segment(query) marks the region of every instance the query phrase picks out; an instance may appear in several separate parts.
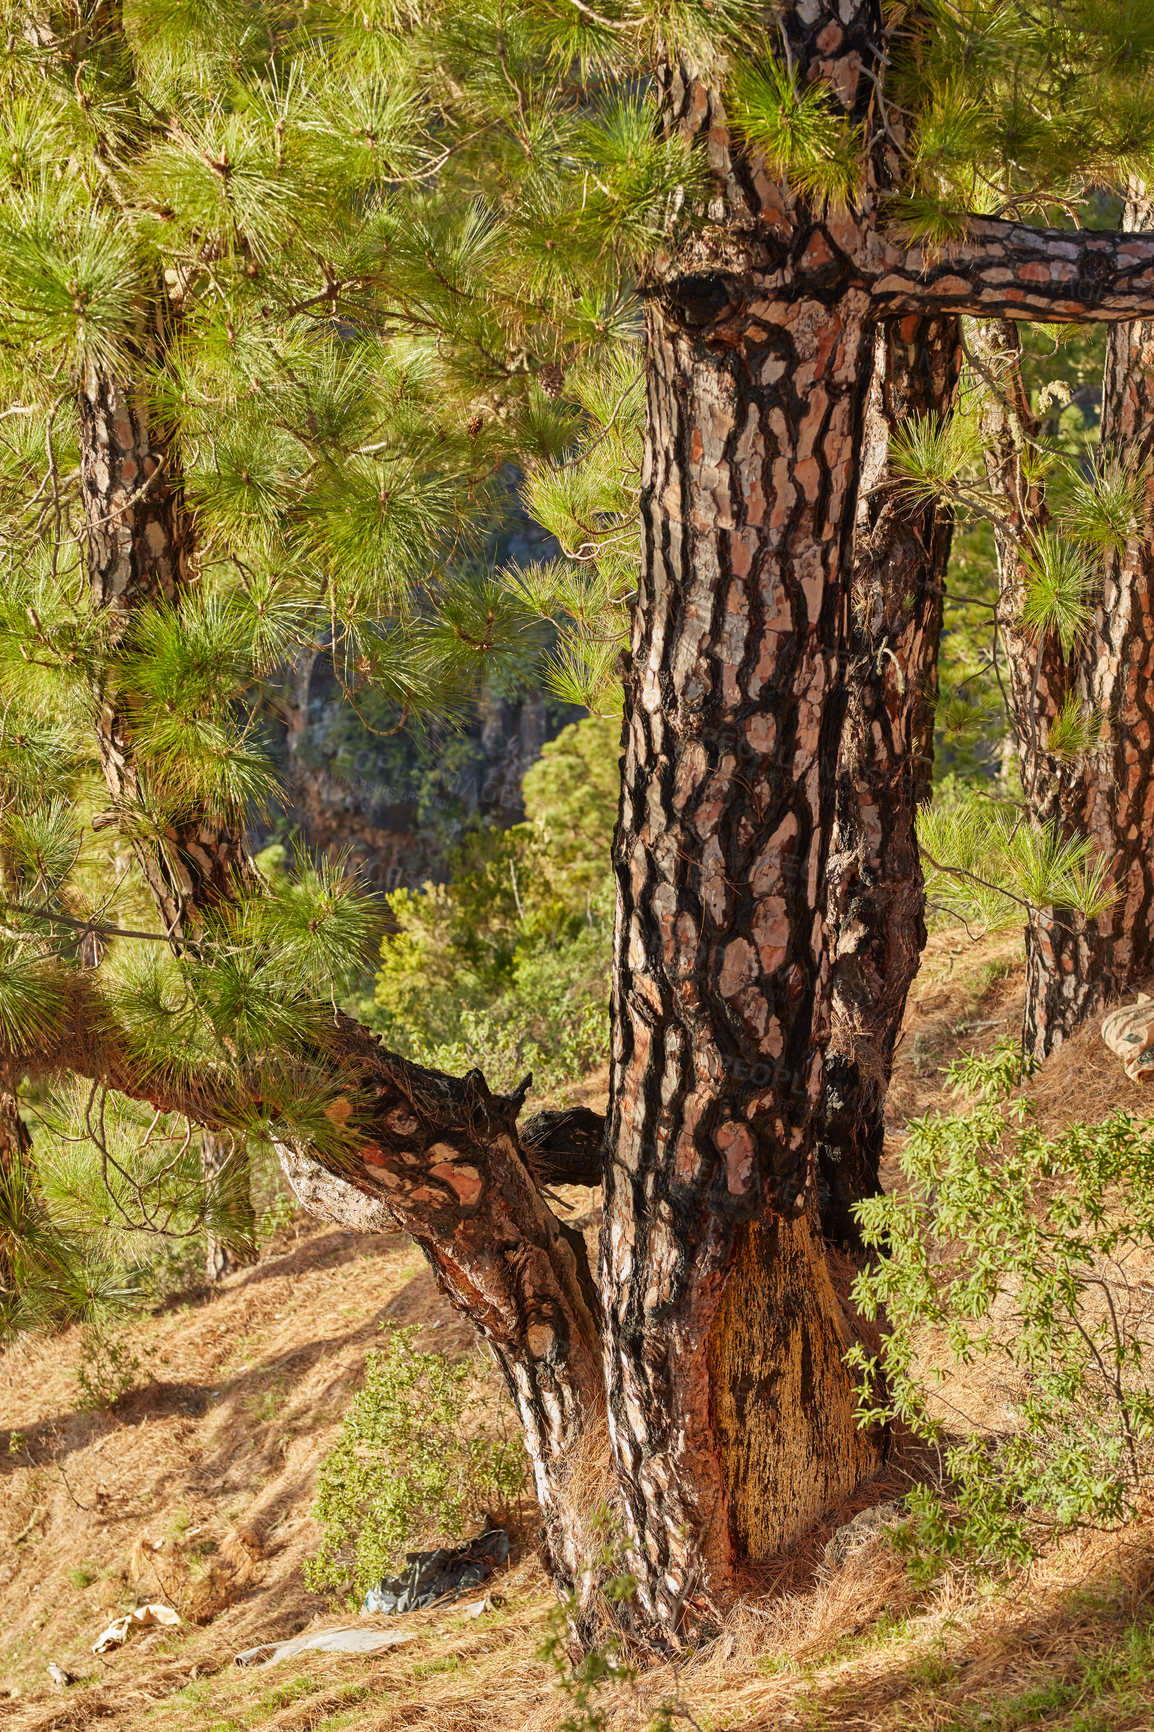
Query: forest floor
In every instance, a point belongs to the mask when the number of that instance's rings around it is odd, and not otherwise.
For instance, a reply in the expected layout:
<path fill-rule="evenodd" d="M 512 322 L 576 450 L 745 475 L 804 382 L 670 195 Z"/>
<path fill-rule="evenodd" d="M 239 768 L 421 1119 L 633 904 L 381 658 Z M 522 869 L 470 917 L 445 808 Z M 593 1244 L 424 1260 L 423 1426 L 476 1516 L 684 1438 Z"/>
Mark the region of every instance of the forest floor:
<path fill-rule="evenodd" d="M 320 1536 L 309 1514 L 317 1472 L 381 1325 L 419 1324 L 419 1345 L 456 1355 L 471 1347 L 470 1330 L 440 1299 L 420 1255 L 401 1235 L 360 1237 L 299 1221 L 270 1243 L 260 1263 L 214 1290 L 181 1295 L 135 1324 L 136 1387 L 107 1412 L 78 1407 L 79 1330 L 2 1355 L 0 1375 L 0 1732 L 46 1732 L 101 1722 L 122 1731 L 235 1732 L 264 1726 L 288 1732 L 385 1731 L 403 1727 L 558 1732 L 568 1708 L 539 1650 L 553 1600 L 529 1546 L 489 1589 L 496 1603 L 472 1617 L 458 1606 L 365 1623 L 403 1629 L 412 1641 L 374 1657 L 307 1654 L 267 1669 L 238 1669 L 233 1656 L 251 1645 L 350 1621 L 304 1590 L 300 1565 Z M 658 1667 L 605 1703 L 613 1728 L 644 1728 L 663 1699 L 682 1704 L 702 1731 L 830 1728 L 832 1732 L 1005 1732 L 1032 1725 L 1088 1732 L 1154 1728 L 1154 1523 L 1067 1540 L 996 1596 L 949 1575 L 918 1591 L 882 1536 L 867 1540 L 834 1569 L 821 1561 L 831 1533 L 857 1509 L 902 1490 L 901 1463 L 787 1557 L 763 1571 L 718 1637 L 677 1671 Z M 891 1098 L 894 1146 L 908 1117 L 951 1104 L 941 1070 L 953 1055 L 1016 1032 L 1023 975 L 1016 942 L 932 937 L 910 1005 Z M 1046 1122 L 1100 1118 L 1117 1105 L 1145 1115 L 1146 1101 L 1093 1030 L 1066 1046 L 1030 1087 Z M 90 1645 L 115 1615 L 160 1598 L 185 1616 L 97 1658 Z M 77 1676 L 64 1688 L 48 1680 L 49 1661 Z"/>

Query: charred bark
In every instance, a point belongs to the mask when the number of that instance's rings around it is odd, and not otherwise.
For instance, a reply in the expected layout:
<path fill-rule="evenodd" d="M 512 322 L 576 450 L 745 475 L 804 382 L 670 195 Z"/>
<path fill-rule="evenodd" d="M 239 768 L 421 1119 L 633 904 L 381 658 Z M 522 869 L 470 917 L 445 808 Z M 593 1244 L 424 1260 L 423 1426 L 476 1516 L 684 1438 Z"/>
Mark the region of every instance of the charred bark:
<path fill-rule="evenodd" d="M 829 1013 L 829 966 L 823 918 L 834 778 L 843 703 L 856 466 L 873 351 L 868 302 L 842 267 L 829 228 L 731 152 L 717 96 L 682 68 L 667 77 L 668 124 L 705 133 L 730 223 L 713 259 L 700 241 L 650 285 L 647 314 L 648 411 L 642 490 L 643 560 L 625 688 L 623 798 L 614 855 L 618 895 L 609 1148 L 601 1258 L 612 1443 L 635 1543 L 642 1598 L 665 1629 L 699 1625 L 742 1561 L 769 1557 L 878 1465 L 882 1442 L 856 1429 L 853 1386 L 841 1360 L 853 1328 L 821 1240 L 812 1141 Z M 789 21 L 798 76 L 818 57 L 848 101 L 865 100 L 859 66 L 876 62 L 871 6 Z"/>
<path fill-rule="evenodd" d="M 952 526 L 948 512 L 914 500 L 887 473 L 890 438 L 906 419 L 948 416 L 961 370 L 957 320 L 928 317 L 885 323 L 877 328 L 873 383 L 866 415 L 853 578 L 848 677 L 849 697 L 837 775 L 836 828 L 827 874 L 827 919 L 833 960 L 831 1034 L 824 1061 L 823 1098 L 815 1138 L 822 1232 L 826 1240 L 857 1254 L 862 1249 L 852 1205 L 876 1191 L 885 1130 L 884 1106 L 905 1005 L 925 941 L 924 887 L 916 835 L 916 809 L 930 794 L 938 647 Z"/>

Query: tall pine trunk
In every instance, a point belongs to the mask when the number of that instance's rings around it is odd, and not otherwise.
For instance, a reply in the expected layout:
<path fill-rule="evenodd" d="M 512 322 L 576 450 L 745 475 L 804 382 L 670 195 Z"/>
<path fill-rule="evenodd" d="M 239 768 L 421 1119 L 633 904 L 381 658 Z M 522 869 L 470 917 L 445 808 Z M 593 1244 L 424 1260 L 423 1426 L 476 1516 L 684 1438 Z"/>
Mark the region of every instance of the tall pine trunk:
<path fill-rule="evenodd" d="M 808 213 L 730 154 L 718 97 L 682 67 L 666 76 L 667 124 L 705 133 L 731 222 L 712 254 L 703 242 L 649 284 L 647 322 L 648 411 L 641 503 L 643 558 L 625 689 L 623 795 L 614 858 L 618 891 L 610 1114 L 601 1265 L 611 1436 L 645 1607 L 667 1629 L 698 1625 L 744 1561 L 767 1559 L 878 1467 L 884 1443 L 855 1426 L 855 1393 L 842 1358 L 853 1337 L 845 1260 L 824 1246 L 812 1153 L 831 994 L 824 914 L 846 647 L 857 462 L 873 348 L 866 298 L 841 279 L 827 236 Z M 849 27 L 792 22 L 800 77 L 821 39 L 852 91 L 859 62 L 873 60 L 870 8 L 852 6 Z M 768 241 L 755 230 L 756 217 L 777 227 Z"/>
<path fill-rule="evenodd" d="M 863 437 L 848 660 L 848 708 L 838 767 L 835 835 L 828 869 L 830 942 L 833 955 L 831 1035 L 824 1062 L 823 1096 L 816 1137 L 822 1228 L 825 1238 L 855 1253 L 862 1249 L 852 1205 L 876 1191 L 885 1130 L 884 1108 L 905 1005 L 925 941 L 924 884 L 916 838 L 917 807 L 930 796 L 938 648 L 952 526 L 949 513 L 931 503 L 912 500 L 887 471 L 891 438 L 912 418 L 944 419 L 952 409 L 960 368 L 959 328 L 956 318 L 912 317 L 876 327 L 873 381 Z"/>
<path fill-rule="evenodd" d="M 1022 464 L 1027 443 L 1039 430 L 1021 379 L 1018 329 L 1002 320 L 972 327 L 973 347 L 993 386 L 983 414 L 987 475 L 1004 513 L 1005 526 L 998 538 L 1000 585 L 998 615 L 1024 798 L 1031 822 L 1054 825 L 1065 837 L 1090 836 L 1118 894 L 1114 906 L 1093 920 L 1066 906 L 1031 910 L 1026 927 L 1027 974 L 1023 1042 L 1035 1057 L 1044 1058 L 1108 1002 L 1147 983 L 1154 966 L 1154 860 L 1148 840 L 1154 832 L 1154 498 L 1154 320 L 1112 323 L 1107 340 L 1100 442 L 1101 457 L 1144 479 L 1142 517 L 1121 553 L 1107 553 L 1098 564 L 1091 619 L 1066 658 L 1054 633 L 1040 641 L 1019 624 L 1026 578 L 1022 543 L 1050 523 L 1042 482 Z M 1049 728 L 1068 697 L 1102 728 L 1099 744 L 1069 760 L 1048 751 Z M 1124 217 L 1126 230 L 1154 229 L 1154 207 L 1142 183 L 1132 183 Z"/>

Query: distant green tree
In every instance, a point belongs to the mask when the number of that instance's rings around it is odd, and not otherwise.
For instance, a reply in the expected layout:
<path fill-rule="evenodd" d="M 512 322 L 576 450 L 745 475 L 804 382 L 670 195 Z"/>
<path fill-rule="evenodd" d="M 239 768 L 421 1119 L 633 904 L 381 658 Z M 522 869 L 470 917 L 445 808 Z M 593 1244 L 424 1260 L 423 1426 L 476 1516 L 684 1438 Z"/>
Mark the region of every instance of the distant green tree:
<path fill-rule="evenodd" d="M 511 1088 L 528 1068 L 538 1089 L 564 1088 L 602 1061 L 606 1044 L 612 944 L 613 890 L 609 861 L 619 788 L 618 718 L 590 718 L 561 730 L 522 781 L 527 820 L 504 831 L 480 827 L 451 857 L 448 882 L 392 892 L 387 898 L 395 928 L 383 938 L 375 987 L 376 1023 L 389 1045 L 440 1069 L 466 1069 L 482 1062 L 488 1076 Z"/>

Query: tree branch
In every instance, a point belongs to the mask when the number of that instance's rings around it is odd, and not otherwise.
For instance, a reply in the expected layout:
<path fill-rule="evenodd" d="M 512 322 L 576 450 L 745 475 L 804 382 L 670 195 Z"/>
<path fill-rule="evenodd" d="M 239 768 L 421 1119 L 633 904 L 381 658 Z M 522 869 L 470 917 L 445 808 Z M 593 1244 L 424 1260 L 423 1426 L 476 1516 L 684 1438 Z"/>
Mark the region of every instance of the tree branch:
<path fill-rule="evenodd" d="M 1051 322 L 1114 321 L 1154 316 L 1154 234 L 1036 228 L 1018 223 L 973 217 L 963 238 L 940 245 L 904 245 L 879 233 L 864 241 L 865 263 L 873 316 L 884 317 L 929 312 L 969 313 L 980 317 Z"/>

